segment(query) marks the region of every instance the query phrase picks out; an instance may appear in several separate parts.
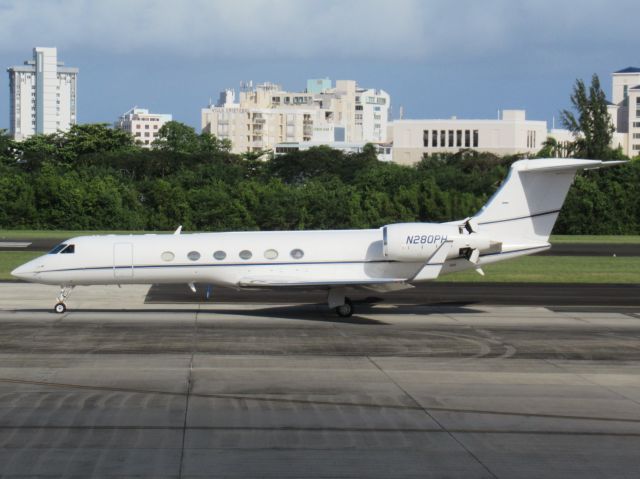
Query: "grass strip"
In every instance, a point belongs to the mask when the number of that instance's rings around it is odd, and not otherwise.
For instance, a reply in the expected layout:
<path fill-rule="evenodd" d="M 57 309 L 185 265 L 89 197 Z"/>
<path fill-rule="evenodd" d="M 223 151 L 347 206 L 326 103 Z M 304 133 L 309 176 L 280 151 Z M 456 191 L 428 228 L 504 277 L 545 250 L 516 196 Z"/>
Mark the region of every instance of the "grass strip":
<path fill-rule="evenodd" d="M 438 281 L 445 282 L 512 282 L 545 283 L 640 283 L 640 257 L 619 257 L 559 256 L 529 256 L 493 264 L 482 267 L 485 273 L 484 277 L 473 271 L 466 271 L 442 276 Z"/>

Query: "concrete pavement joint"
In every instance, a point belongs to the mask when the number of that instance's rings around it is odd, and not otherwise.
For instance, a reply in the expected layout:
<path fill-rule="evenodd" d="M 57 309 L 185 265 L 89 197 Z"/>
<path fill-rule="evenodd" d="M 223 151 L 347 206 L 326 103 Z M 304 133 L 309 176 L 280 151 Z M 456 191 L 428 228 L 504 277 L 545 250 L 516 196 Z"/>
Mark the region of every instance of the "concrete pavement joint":
<path fill-rule="evenodd" d="M 424 407 L 404 388 L 382 368 L 371 357 L 367 356 L 367 359 L 401 391 L 410 401 L 414 403 L 417 408 L 421 409 L 429 419 L 437 425 L 471 457 L 493 478 L 498 479 L 498 476 L 492 472 L 484 462 L 468 448 L 434 416 L 430 413 L 428 409 Z"/>

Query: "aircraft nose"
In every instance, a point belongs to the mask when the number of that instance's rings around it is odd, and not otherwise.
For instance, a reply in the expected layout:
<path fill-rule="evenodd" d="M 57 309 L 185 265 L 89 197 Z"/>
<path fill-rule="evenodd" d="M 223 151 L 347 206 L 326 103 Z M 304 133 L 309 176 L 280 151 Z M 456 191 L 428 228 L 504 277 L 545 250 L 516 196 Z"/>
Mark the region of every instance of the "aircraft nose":
<path fill-rule="evenodd" d="M 27 279 L 32 277 L 34 273 L 33 269 L 29 263 L 27 263 L 18 267 L 11 271 L 11 275 L 17 278 L 22 279 Z"/>

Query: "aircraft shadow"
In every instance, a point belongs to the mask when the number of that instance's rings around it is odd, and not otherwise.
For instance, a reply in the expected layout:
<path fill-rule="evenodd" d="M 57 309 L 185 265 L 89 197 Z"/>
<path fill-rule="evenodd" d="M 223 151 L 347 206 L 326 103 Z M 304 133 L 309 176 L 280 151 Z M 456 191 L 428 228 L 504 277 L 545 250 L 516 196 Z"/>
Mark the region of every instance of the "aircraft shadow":
<path fill-rule="evenodd" d="M 353 316 L 346 318 L 338 317 L 334 312 L 329 310 L 325 303 L 315 303 L 265 306 L 247 309 L 224 307 L 225 303 L 216 303 L 221 307 L 216 307 L 210 303 L 201 304 L 201 306 L 211 306 L 211 308 L 199 307 L 172 309 L 170 303 L 165 303 L 167 308 L 159 307 L 140 309 L 114 308 L 76 308 L 70 307 L 67 313 L 60 315 L 60 319 L 64 319 L 68 314 L 77 313 L 83 313 L 144 314 L 165 313 L 169 312 L 191 314 L 210 314 L 230 316 L 281 319 L 286 319 L 294 321 L 306 321 L 358 325 L 390 325 L 391 323 L 370 317 L 378 315 L 390 315 L 399 317 L 416 315 L 427 316 L 433 314 L 475 314 L 483 312 L 469 307 L 463 303 L 434 303 L 418 305 L 399 305 L 389 309 L 379 309 L 375 306 L 379 303 L 367 299 L 353 302 L 356 310 Z M 57 314 L 48 308 L 34 309 L 17 309 L 16 312 Z"/>

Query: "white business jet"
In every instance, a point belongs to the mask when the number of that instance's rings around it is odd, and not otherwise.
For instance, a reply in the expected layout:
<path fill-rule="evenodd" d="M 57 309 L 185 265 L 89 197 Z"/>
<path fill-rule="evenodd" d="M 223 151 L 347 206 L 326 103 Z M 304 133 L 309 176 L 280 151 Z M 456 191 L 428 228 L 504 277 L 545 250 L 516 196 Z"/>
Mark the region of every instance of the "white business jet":
<path fill-rule="evenodd" d="M 65 301 L 73 288 L 79 285 L 185 283 L 195 292 L 195 283 L 242 289 L 302 288 L 327 290 L 327 304 L 342 317 L 349 317 L 355 309 L 346 294 L 348 289 L 357 288 L 381 292 L 410 288 L 415 284 L 434 280 L 441 275 L 474 268 L 481 274 L 484 265 L 550 249 L 548 239 L 577 170 L 607 167 L 625 162 L 569 159 L 534 159 L 515 162 L 502 186 L 474 217 L 446 223 L 401 223 L 365 230 L 203 233 L 181 234 L 181 227 L 173 234 L 78 236 L 60 244 L 47 253 L 11 271 L 13 276 L 31 282 L 62 285 L 54 310 L 58 313 L 66 312 Z"/>

